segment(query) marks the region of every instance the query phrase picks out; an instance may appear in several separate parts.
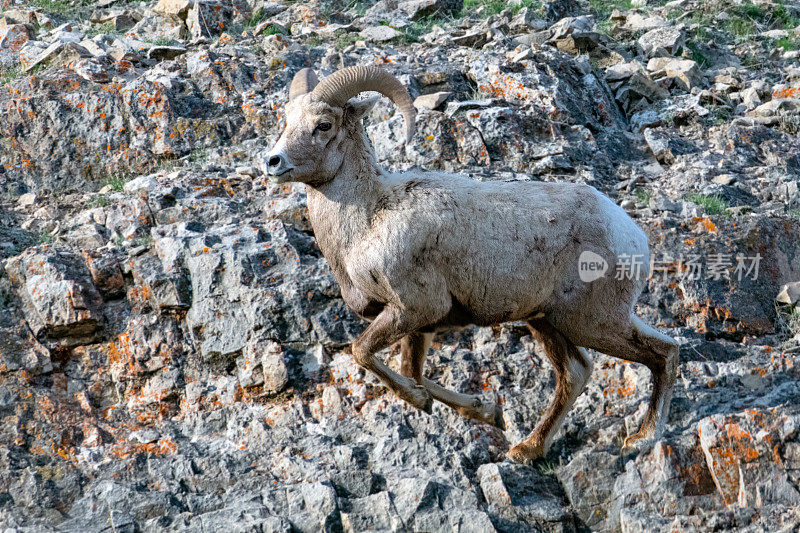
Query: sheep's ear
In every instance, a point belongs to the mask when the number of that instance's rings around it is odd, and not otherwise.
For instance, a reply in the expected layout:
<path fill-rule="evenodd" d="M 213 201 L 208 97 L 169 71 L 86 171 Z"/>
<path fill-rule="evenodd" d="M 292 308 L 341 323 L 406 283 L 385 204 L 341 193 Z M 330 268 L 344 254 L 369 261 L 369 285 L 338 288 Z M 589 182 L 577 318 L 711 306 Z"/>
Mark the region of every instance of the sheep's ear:
<path fill-rule="evenodd" d="M 355 120 L 359 120 L 365 116 L 381 98 L 380 94 L 366 98 L 362 100 L 354 99 L 349 100 L 347 112 Z"/>

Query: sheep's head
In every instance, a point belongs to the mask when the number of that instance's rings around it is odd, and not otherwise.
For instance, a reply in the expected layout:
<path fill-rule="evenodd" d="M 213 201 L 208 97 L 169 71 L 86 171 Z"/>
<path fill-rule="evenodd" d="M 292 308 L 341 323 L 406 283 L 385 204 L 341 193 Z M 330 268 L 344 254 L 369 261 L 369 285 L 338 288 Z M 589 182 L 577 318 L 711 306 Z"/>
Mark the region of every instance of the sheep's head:
<path fill-rule="evenodd" d="M 265 168 L 272 182 L 279 183 L 294 181 L 312 183 L 322 183 L 331 180 L 344 161 L 346 140 L 360 128 L 360 120 L 374 105 L 378 99 L 357 100 L 352 98 L 365 91 L 376 91 L 391 99 L 399 108 L 404 117 L 406 130 L 406 143 L 413 137 L 415 111 L 410 97 L 404 86 L 389 73 L 379 68 L 358 66 L 343 69 L 319 82 L 313 71 L 307 68 L 297 73 L 291 84 L 289 98 L 285 111 L 285 128 L 279 140 L 266 157 Z"/>

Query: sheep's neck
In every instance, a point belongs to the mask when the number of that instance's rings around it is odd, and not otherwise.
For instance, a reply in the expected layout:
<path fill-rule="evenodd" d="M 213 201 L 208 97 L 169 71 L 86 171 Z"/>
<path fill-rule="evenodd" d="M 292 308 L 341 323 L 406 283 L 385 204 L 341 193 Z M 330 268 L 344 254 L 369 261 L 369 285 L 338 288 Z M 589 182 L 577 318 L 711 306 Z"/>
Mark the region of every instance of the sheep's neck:
<path fill-rule="evenodd" d="M 346 153 L 342 166 L 334 179 L 318 186 L 307 185 L 307 196 L 310 221 L 314 230 L 319 247 L 333 270 L 338 282 L 342 285 L 348 284 L 343 258 L 352 245 L 360 241 L 370 228 L 376 204 L 384 189 L 382 181 L 384 173 L 375 160 L 370 145 L 356 141 Z"/>

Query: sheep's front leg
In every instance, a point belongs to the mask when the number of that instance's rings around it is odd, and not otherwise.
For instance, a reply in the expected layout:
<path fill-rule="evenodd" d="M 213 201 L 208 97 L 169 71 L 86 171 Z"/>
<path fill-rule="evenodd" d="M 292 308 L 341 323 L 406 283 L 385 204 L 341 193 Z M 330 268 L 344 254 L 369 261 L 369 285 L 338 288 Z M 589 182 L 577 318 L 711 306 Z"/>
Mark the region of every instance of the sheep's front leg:
<path fill-rule="evenodd" d="M 420 384 L 424 386 L 434 399 L 447 405 L 463 416 L 494 426 L 504 431 L 505 427 L 502 410 L 495 402 L 484 402 L 481 397 L 458 393 L 451 391 L 428 379 L 423 376 L 424 362 L 433 338 L 433 333 L 412 333 L 403 338 L 401 345 L 401 374 L 414 379 Z"/>
<path fill-rule="evenodd" d="M 406 322 L 400 312 L 387 306 L 352 344 L 352 350 L 354 358 L 358 364 L 375 375 L 399 397 L 416 407 L 428 413 L 432 413 L 432 398 L 425 388 L 413 379 L 395 373 L 375 357 L 375 353 L 393 344 L 406 335 Z"/>
<path fill-rule="evenodd" d="M 529 320 L 529 329 L 554 367 L 556 376 L 556 390 L 550 405 L 529 438 L 513 447 L 508 452 L 509 458 L 520 463 L 527 464 L 545 455 L 555 435 L 562 425 L 567 413 L 583 390 L 592 372 L 592 363 L 584 349 L 577 347 L 568 340 L 545 319 Z"/>

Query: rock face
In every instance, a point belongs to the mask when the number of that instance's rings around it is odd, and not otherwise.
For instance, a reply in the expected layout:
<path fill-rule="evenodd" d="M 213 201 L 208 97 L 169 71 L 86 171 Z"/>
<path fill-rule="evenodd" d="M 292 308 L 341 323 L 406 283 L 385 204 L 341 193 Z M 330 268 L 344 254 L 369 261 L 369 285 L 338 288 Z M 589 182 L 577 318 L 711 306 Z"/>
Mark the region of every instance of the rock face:
<path fill-rule="evenodd" d="M 333 3 L 163 0 L 134 3 L 106 2 L 9 3 L 0 18 L 0 530 L 92 531 L 235 530 L 282 532 L 353 531 L 793 531 L 800 527 L 800 392 L 797 355 L 800 348 L 800 137 L 800 76 L 793 44 L 797 6 L 638 2 L 628 11 L 566 1 L 493 3 L 440 0 L 387 1 L 346 6 Z M 651 277 L 634 311 L 681 343 L 679 376 L 665 435 L 648 447 L 622 452 L 620 443 L 640 425 L 652 384 L 646 367 L 593 352 L 594 372 L 545 458 L 528 467 L 503 461 L 509 446 L 528 436 L 551 397 L 555 381 L 550 363 L 522 323 L 439 333 L 427 361 L 426 375 L 447 388 L 500 403 L 506 432 L 466 420 L 439 403 L 430 416 L 406 405 L 354 362 L 348 347 L 366 325 L 345 306 L 309 223 L 304 186 L 267 184 L 260 163 L 281 132 L 288 85 L 296 71 L 310 65 L 321 75 L 355 64 L 381 65 L 407 85 L 418 110 L 416 136 L 405 146 L 403 123 L 392 103 L 382 99 L 364 121 L 378 159 L 390 172 L 410 168 L 466 173 L 476 179 L 590 183 L 628 211 L 649 237 Z M 400 364 L 396 345 L 380 354 L 394 369 Z"/>
<path fill-rule="evenodd" d="M 36 336 L 52 339 L 68 339 L 72 342 L 84 344 L 91 341 L 93 335 L 102 325 L 102 315 L 100 309 L 102 300 L 81 257 L 71 252 L 47 248 L 30 248 L 23 254 L 10 259 L 5 265 L 5 269 L 21 300 L 26 322 Z"/>

